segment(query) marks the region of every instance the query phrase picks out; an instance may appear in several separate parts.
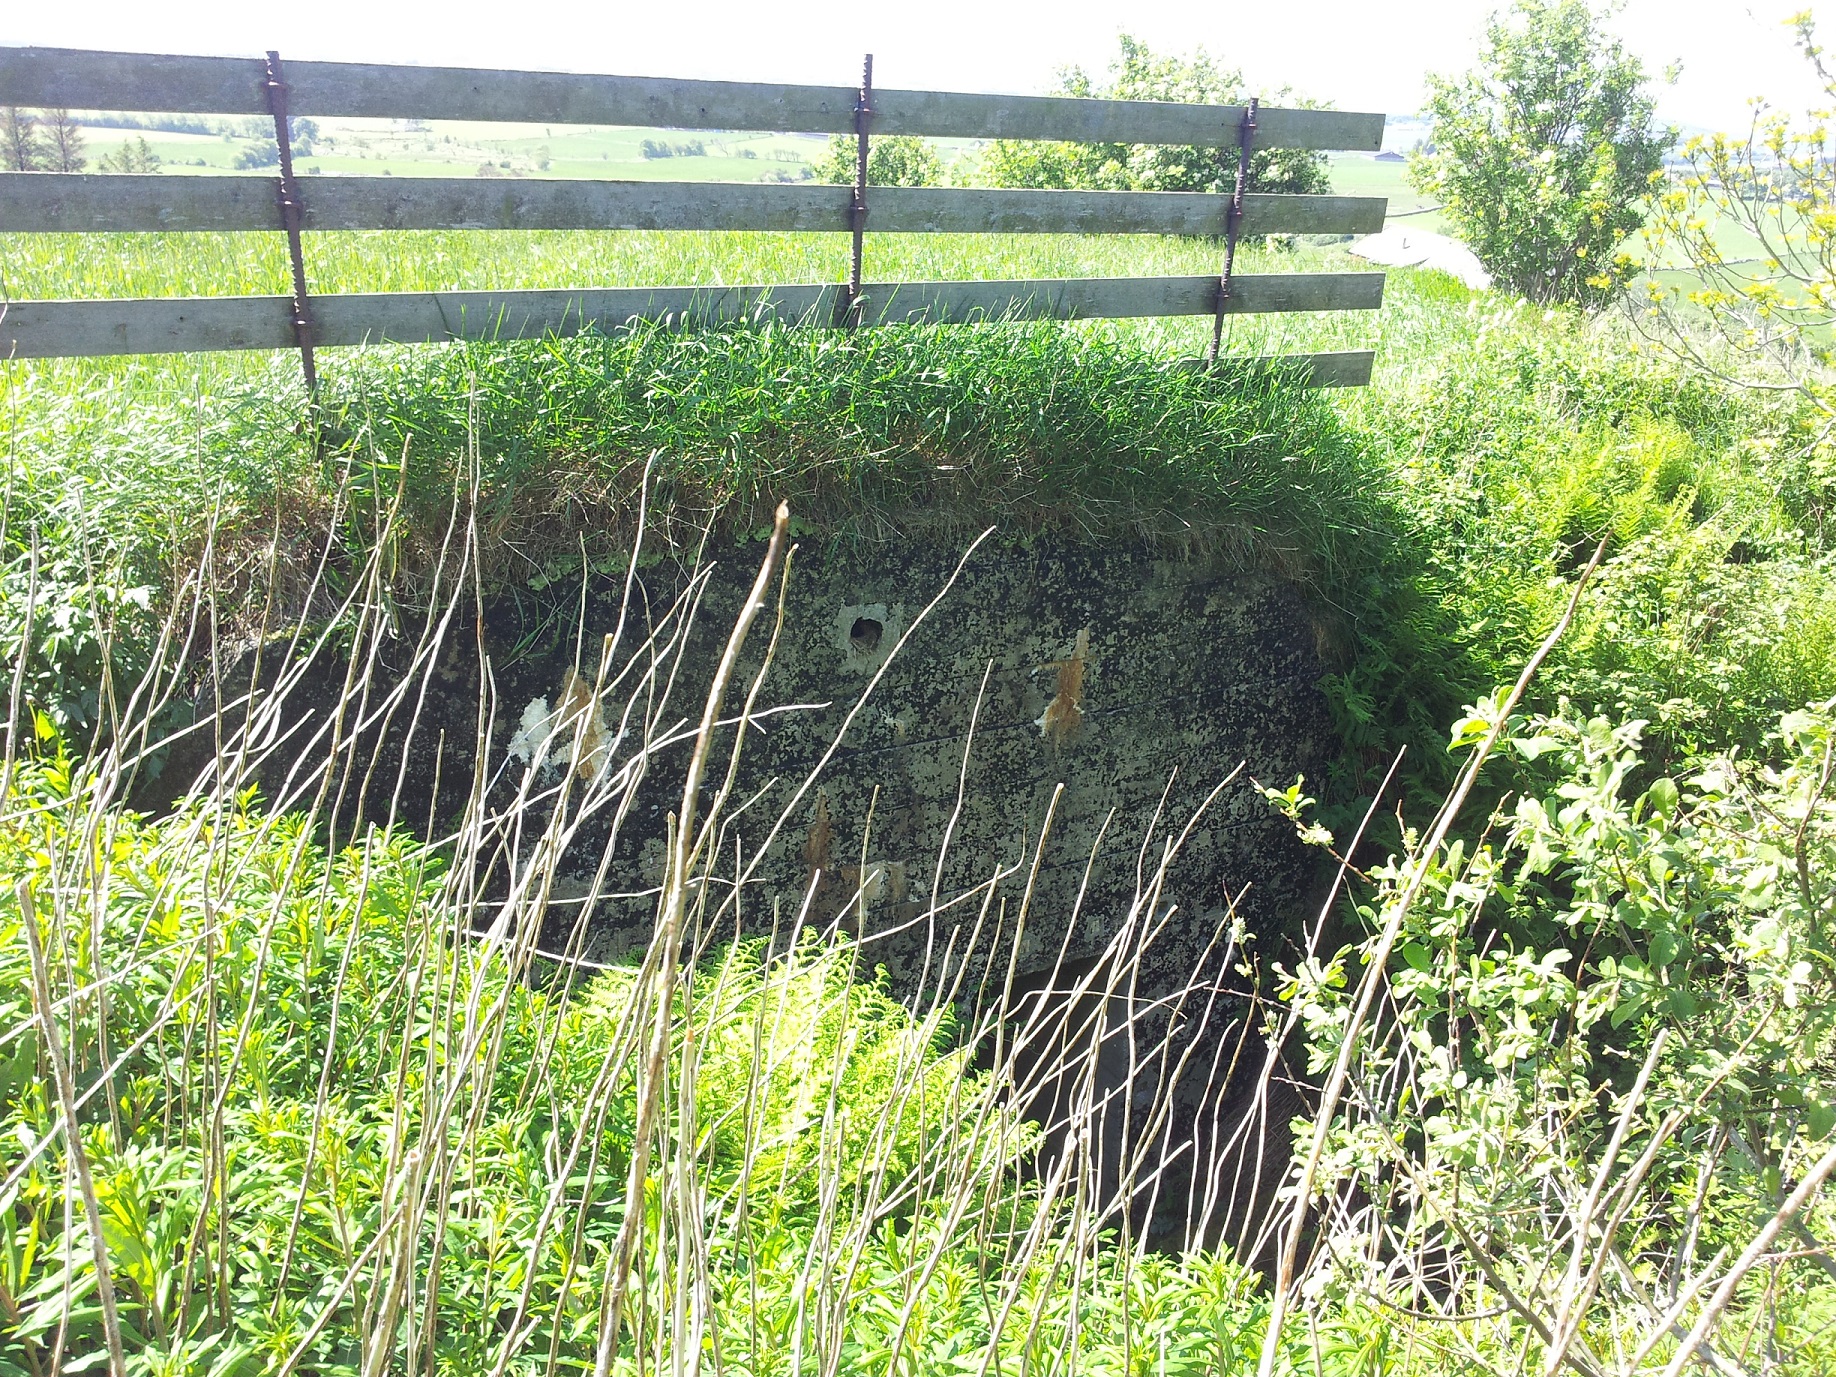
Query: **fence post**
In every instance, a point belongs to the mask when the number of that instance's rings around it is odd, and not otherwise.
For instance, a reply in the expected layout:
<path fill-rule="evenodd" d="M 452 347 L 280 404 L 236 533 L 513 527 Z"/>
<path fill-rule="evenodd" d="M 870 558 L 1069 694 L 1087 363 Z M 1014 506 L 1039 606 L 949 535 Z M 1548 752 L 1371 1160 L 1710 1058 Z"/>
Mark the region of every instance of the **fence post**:
<path fill-rule="evenodd" d="M 873 56 L 870 52 L 864 58 L 862 79 L 854 109 L 856 141 L 856 161 L 851 213 L 852 238 L 849 280 L 842 301 L 841 321 L 851 328 L 860 324 L 864 304 L 861 300 L 864 236 L 867 213 L 867 180 L 870 149 L 869 133 L 872 116 L 872 82 Z"/>
<path fill-rule="evenodd" d="M 1239 154 L 1230 209 L 1228 214 L 1224 265 L 1219 281 L 1218 297 L 1212 335 L 1206 356 L 1207 366 L 1215 364 L 1219 355 L 1225 314 L 1230 296 L 1235 253 L 1244 205 L 1244 199 L 1259 106 L 1259 97 L 1251 97 L 1244 113 L 1239 133 Z"/>
<path fill-rule="evenodd" d="M 286 86 L 279 52 L 267 51 L 265 91 L 275 127 L 280 169 L 278 204 L 282 225 L 287 235 L 293 288 L 292 326 L 301 355 L 303 374 L 309 398 L 316 398 L 317 381 L 312 319 L 305 274 L 301 233 L 302 203 L 292 157 Z"/>

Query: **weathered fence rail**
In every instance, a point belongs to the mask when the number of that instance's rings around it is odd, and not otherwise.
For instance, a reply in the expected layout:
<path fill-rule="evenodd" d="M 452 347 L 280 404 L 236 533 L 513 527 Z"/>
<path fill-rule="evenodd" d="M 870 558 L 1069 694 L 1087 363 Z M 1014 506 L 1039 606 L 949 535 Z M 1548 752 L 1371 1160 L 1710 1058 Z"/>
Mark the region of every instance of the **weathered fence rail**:
<path fill-rule="evenodd" d="M 850 231 L 851 191 L 847 186 L 816 184 L 646 182 L 549 179 L 408 178 L 312 176 L 302 215 L 307 230 L 615 230 Z M 279 179 L 239 175 L 170 177 L 144 174 L 70 174 L 0 172 L 0 232 L 114 232 L 273 230 Z M 1143 234 L 1223 237 L 1229 226 L 1229 199 L 1199 193 L 874 187 L 871 226 L 877 233 Z M 1246 195 L 1238 233 L 1372 233 L 1383 228 L 1384 202 L 1373 197 Z"/>
<path fill-rule="evenodd" d="M 572 290 L 305 295 L 305 262 L 296 247 L 294 297 L 8 301 L 0 318 L 0 355 L 19 358 L 300 347 L 310 368 L 313 347 L 539 336 L 646 320 L 707 325 L 763 315 L 804 324 L 956 323 L 988 318 L 1081 319 L 1375 309 L 1381 302 L 1383 274 L 1232 274 L 1230 251 L 1244 234 L 1372 232 L 1383 226 L 1383 198 L 1244 194 L 1241 174 L 1235 194 L 914 188 L 782 184 L 292 176 L 288 161 L 281 177 L 0 173 L 0 233 L 400 230 L 704 230 L 853 233 L 854 255 L 850 285 L 581 287 Z M 1377 149 L 1384 116 L 1332 111 L 876 90 L 743 83 L 334 63 L 268 61 L 0 47 L 0 105 L 86 110 L 235 114 L 291 115 L 451 119 L 788 132 L 834 132 L 1214 146 L 1244 167 L 1253 148 Z M 1227 243 L 1224 272 L 1206 276 L 859 284 L 864 224 L 878 233 L 1143 234 L 1218 237 Z M 1313 385 L 1360 385 L 1370 378 L 1369 350 L 1299 357 Z"/>
<path fill-rule="evenodd" d="M 853 133 L 857 88 L 391 65 L 290 61 L 286 69 L 290 113 L 320 117 L 370 117 L 786 132 Z M 1244 107 L 876 89 L 873 93 L 874 134 L 1238 147 Z M 259 59 L 155 55 L 25 47 L 0 50 L 0 103 L 56 108 L 235 114 L 269 114 L 265 63 Z M 1259 112 L 1256 147 L 1378 151 L 1385 117 L 1380 114 L 1266 107 Z"/>
<path fill-rule="evenodd" d="M 710 326 L 766 316 L 789 323 L 829 320 L 840 309 L 842 286 L 835 284 L 767 287 L 679 287 L 341 294 L 314 297 L 315 341 L 322 346 L 358 345 L 383 339 L 404 343 L 443 342 L 469 338 L 522 339 L 575 332 L 589 323 L 641 319 Z M 293 348 L 289 296 L 12 302 L 3 326 L 29 342 L 38 328 L 54 327 L 60 354 L 67 356 Z M 866 283 L 864 325 L 908 322 L 966 323 L 981 319 L 1108 319 L 1153 316 L 1211 316 L 1216 308 L 1216 277 L 1180 277 Z M 1380 300 L 1380 274 L 1241 275 L 1235 278 L 1228 313 L 1375 308 Z"/>

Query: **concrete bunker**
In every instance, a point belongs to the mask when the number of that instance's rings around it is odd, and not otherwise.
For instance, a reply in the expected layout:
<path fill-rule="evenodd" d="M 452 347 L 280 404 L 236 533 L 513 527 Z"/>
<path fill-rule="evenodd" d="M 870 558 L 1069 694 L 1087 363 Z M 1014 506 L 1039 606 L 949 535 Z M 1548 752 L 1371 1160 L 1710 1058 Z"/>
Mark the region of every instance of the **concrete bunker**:
<path fill-rule="evenodd" d="M 1217 559 L 1040 538 L 985 543 L 957 570 L 961 546 L 934 539 L 867 547 L 803 543 L 785 588 L 783 627 L 732 782 L 738 812 L 716 871 L 741 876 L 717 940 L 839 928 L 902 998 L 1006 999 L 1011 1020 L 1082 1012 L 1083 1026 L 1042 1035 L 1041 1046 L 1078 1047 L 1115 1109 L 1103 1127 L 1119 1154 L 1147 1133 L 1163 1161 L 1136 1205 L 1140 1227 L 1169 1240 L 1191 1230 L 1197 1201 L 1217 1193 L 1219 1142 L 1243 1095 L 1227 1040 L 1243 1038 L 1251 1013 L 1244 957 L 1276 957 L 1317 909 L 1319 866 L 1252 786 L 1318 776 L 1337 748 L 1323 698 L 1315 617 L 1293 583 Z M 389 813 L 443 836 L 483 786 L 486 809 L 505 830 L 476 886 L 487 897 L 510 886 L 552 811 L 574 811 L 544 904 L 543 946 L 603 962 L 632 958 L 649 942 L 685 739 L 670 727 L 697 707 L 757 566 L 759 547 L 737 546 L 698 571 L 665 558 L 623 575 L 488 599 L 474 625 L 459 617 L 414 667 L 407 638 L 380 647 L 366 693 L 420 674 L 428 690 L 399 694 L 395 710 L 344 715 L 364 724 L 346 751 L 345 824 Z M 680 699 L 650 729 L 651 763 L 614 808 L 589 805 L 600 781 L 626 767 L 646 731 L 619 687 L 662 658 Z M 289 693 L 282 735 L 304 743 L 335 717 L 350 666 L 329 652 Z M 729 705 L 736 708 L 769 643 L 777 593 L 745 647 Z M 260 767 L 268 796 L 284 799 L 309 751 L 282 749 Z M 1033 1086 L 1033 1107 L 1048 1115 L 1067 1093 L 1062 1074 Z M 1184 1085 L 1171 1085 L 1173 1062 L 1198 1040 Z M 693 603 L 693 624 L 671 630 L 672 610 Z M 1158 1097 L 1170 1106 L 1155 1118 L 1130 1106 Z M 718 735 L 717 783 L 734 732 Z M 1176 842 L 1179 856 L 1158 875 L 1158 858 Z"/>

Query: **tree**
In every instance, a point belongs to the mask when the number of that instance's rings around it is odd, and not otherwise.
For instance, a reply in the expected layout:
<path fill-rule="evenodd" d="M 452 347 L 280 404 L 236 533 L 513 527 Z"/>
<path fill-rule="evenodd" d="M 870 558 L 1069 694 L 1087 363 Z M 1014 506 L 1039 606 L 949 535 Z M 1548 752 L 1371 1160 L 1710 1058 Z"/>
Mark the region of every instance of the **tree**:
<path fill-rule="evenodd" d="M 1836 361 L 1828 330 L 1836 308 L 1836 165 L 1829 157 L 1829 138 L 1836 129 L 1828 112 L 1814 112 L 1800 123 L 1758 101 L 1745 134 L 1692 138 L 1684 147 L 1685 168 L 1657 195 L 1645 236 L 1649 293 L 1645 318 L 1649 333 L 1668 349 L 1733 381 L 1752 381 L 1749 369 L 1731 370 L 1728 364 L 1759 364 L 1767 386 L 1792 386 L 1830 415 L 1836 416 L 1836 389 L 1826 372 Z M 1836 106 L 1836 77 L 1825 64 L 1809 12 L 1790 18 L 1797 44 Z M 1675 285 L 1678 268 L 1687 280 Z"/>
<path fill-rule="evenodd" d="M 40 113 L 40 122 L 44 132 L 44 162 L 47 170 L 65 173 L 81 172 L 88 163 L 84 153 L 85 141 L 82 131 L 66 109 L 48 109 Z"/>
<path fill-rule="evenodd" d="M 983 183 L 994 186 L 1228 192 L 1234 188 L 1238 157 L 1234 147 L 1085 144 L 996 140 L 984 152 L 977 174 Z M 1124 34 L 1107 83 L 1097 83 L 1084 69 L 1073 67 L 1061 72 L 1060 91 L 1077 97 L 1226 105 L 1244 105 L 1251 93 L 1241 72 L 1224 70 L 1202 48 L 1189 58 L 1156 55 L 1141 41 Z M 1246 182 L 1248 190 L 1298 194 L 1327 192 L 1331 187 L 1323 155 L 1304 149 L 1253 150 Z"/>
<path fill-rule="evenodd" d="M 240 150 L 234 160 L 234 166 L 238 169 L 249 170 L 278 165 L 280 158 L 279 147 L 276 139 L 268 138 L 255 141 L 247 147 Z"/>
<path fill-rule="evenodd" d="M 161 167 L 161 158 L 151 150 L 143 136 L 132 140 L 124 140 L 117 153 L 104 155 L 98 162 L 98 169 L 105 173 L 158 173 Z"/>
<path fill-rule="evenodd" d="M 869 185 L 914 187 L 939 185 L 943 179 L 943 165 L 934 148 L 922 138 L 909 135 L 893 135 L 871 140 L 867 176 Z M 812 175 L 816 181 L 851 185 L 855 181 L 857 140 L 855 135 L 838 134 L 833 136 L 823 155 L 812 163 Z"/>
<path fill-rule="evenodd" d="M 1601 305 L 1619 293 L 1637 268 L 1620 246 L 1643 222 L 1642 208 L 1676 131 L 1653 127 L 1653 104 L 1642 63 L 1606 34 L 1588 0 L 1516 0 L 1508 13 L 1491 18 L 1479 67 L 1459 78 L 1429 77 L 1434 150 L 1411 155 L 1410 177 L 1418 189 L 1443 201 L 1446 215 L 1500 286 L 1534 302 Z"/>
<path fill-rule="evenodd" d="M 20 171 L 44 170 L 45 156 L 38 134 L 38 120 L 28 111 L 14 106 L 0 107 L 0 161 L 7 170 Z"/>

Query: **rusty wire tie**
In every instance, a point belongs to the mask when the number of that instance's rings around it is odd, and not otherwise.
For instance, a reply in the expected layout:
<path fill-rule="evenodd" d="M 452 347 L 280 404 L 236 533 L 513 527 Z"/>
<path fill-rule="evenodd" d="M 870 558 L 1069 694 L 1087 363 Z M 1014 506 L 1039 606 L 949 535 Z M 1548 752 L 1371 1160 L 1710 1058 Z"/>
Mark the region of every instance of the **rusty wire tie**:
<path fill-rule="evenodd" d="M 1224 320 L 1230 297 L 1235 254 L 1244 207 L 1244 200 L 1259 107 L 1259 97 L 1251 97 L 1245 109 L 1239 131 L 1239 155 L 1226 230 L 1225 261 L 1219 280 L 1212 338 L 1206 356 L 1207 367 L 1215 365 L 1219 356 Z"/>
<path fill-rule="evenodd" d="M 860 325 L 865 305 L 862 292 L 864 233 L 868 211 L 867 182 L 870 146 L 869 139 L 870 124 L 873 116 L 872 93 L 873 55 L 865 54 L 861 84 L 853 108 L 856 139 L 856 165 L 851 207 L 851 225 L 852 237 L 849 279 L 839 303 L 837 322 L 851 328 Z"/>
<path fill-rule="evenodd" d="M 278 51 L 267 51 L 265 93 L 274 122 L 280 169 L 278 207 L 283 228 L 287 234 L 293 289 L 291 320 L 309 397 L 316 397 L 317 379 L 314 346 L 314 325 L 307 289 L 302 242 L 303 203 L 293 165 L 288 112 L 288 92 Z"/>

